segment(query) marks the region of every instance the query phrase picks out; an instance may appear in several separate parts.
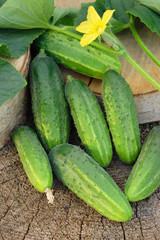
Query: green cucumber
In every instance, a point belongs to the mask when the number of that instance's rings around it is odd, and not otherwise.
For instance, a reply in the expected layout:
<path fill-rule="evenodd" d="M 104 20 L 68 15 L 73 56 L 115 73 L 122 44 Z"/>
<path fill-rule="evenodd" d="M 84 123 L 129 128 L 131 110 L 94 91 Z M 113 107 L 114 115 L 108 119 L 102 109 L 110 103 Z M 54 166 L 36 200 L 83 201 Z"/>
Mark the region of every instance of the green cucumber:
<path fill-rule="evenodd" d="M 130 164 L 135 161 L 137 157 L 140 150 L 140 132 L 138 123 L 136 106 L 135 104 L 133 95 L 129 85 L 121 75 L 113 70 L 110 70 L 105 73 L 104 78 L 102 84 L 102 96 L 109 126 L 109 127 L 113 140 L 116 151 L 120 159 L 125 163 Z"/>
<path fill-rule="evenodd" d="M 30 83 L 32 102 L 32 108 L 34 119 L 35 124 L 39 134 L 41 140 L 46 150 L 48 151 L 57 145 L 63 143 L 68 142 L 70 129 L 70 117 L 68 105 L 65 97 L 64 90 L 64 82 L 62 76 L 58 67 L 54 60 L 47 56 L 38 56 L 31 62 L 30 79 Z"/>
<path fill-rule="evenodd" d="M 53 197 L 51 189 L 52 187 L 53 179 L 52 170 L 48 157 L 37 136 L 35 132 L 30 127 L 26 126 L 20 126 L 14 130 L 12 137 L 22 163 L 24 169 L 32 185 L 40 192 L 46 192 L 49 203 L 53 203 Z"/>
<path fill-rule="evenodd" d="M 70 76 L 67 76 L 68 80 L 65 89 L 65 93 L 71 110 L 71 114 L 73 118 L 78 134 L 88 153 L 103 167 L 107 167 L 112 159 L 112 146 L 111 142 L 108 128 L 103 113 L 95 96 L 87 85 L 83 82 L 79 80 L 74 79 Z"/>
<path fill-rule="evenodd" d="M 120 72 L 121 68 L 121 64 L 118 57 L 115 54 L 106 52 L 100 48 L 102 44 L 96 42 L 84 47 L 80 47 L 80 40 L 82 36 L 79 33 L 72 30 L 63 30 L 63 28 L 53 27 L 57 30 L 49 30 L 44 33 L 40 37 L 36 42 L 39 47 L 45 49 L 47 55 L 52 56 L 56 61 L 58 63 L 77 72 L 79 72 L 85 75 L 90 76 L 96 78 L 102 79 L 104 74 L 107 70 L 111 68 L 119 72 Z"/>
<path fill-rule="evenodd" d="M 52 149 L 49 154 L 49 158 L 54 172 L 58 179 L 79 197 L 96 210 L 102 215 L 112 220 L 122 222 L 129 221 L 132 216 L 132 209 L 126 197 L 107 172 L 91 157 L 83 151 L 77 146 L 75 146 L 68 144 L 62 144 Z"/>
<path fill-rule="evenodd" d="M 130 202 L 138 201 L 144 199 L 152 194 L 160 184 L 160 126 L 155 126 L 150 132 L 145 141 L 142 147 L 142 149 L 138 158 L 132 170 L 126 183 L 125 189 L 125 193 L 128 198 Z"/>

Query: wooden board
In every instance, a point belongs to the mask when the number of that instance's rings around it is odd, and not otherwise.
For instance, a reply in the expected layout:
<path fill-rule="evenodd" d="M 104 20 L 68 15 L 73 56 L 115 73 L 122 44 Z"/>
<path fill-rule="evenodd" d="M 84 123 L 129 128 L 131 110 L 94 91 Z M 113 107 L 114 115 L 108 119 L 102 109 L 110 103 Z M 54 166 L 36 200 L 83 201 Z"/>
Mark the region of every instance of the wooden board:
<path fill-rule="evenodd" d="M 138 117 L 139 123 L 144 123 L 158 121 L 160 120 L 160 107 L 159 109 L 160 101 L 160 92 L 158 91 L 146 80 L 124 59 L 121 56 L 120 59 L 122 66 L 121 74 L 126 80 L 129 84 L 131 88 L 135 98 L 135 102 L 137 107 Z M 132 35 L 129 29 L 128 29 L 116 35 L 122 43 L 133 58 L 136 61 L 152 76 L 158 81 L 160 82 L 160 69 L 145 53 L 140 47 Z M 153 53 L 158 59 L 160 55 L 160 38 L 156 33 L 152 33 L 146 26 L 140 23 L 136 25 L 137 30 L 142 39 L 147 46 Z M 69 74 L 75 77 L 79 78 L 84 81 L 97 96 L 101 96 L 102 81 L 98 79 L 92 79 L 89 77 L 83 76 L 82 74 L 78 74 L 70 70 L 69 72 L 65 69 L 63 73 L 64 79 Z M 80 7 L 81 2 L 92 2 L 90 1 L 79 1 L 81 0 L 73 1 L 60 1 L 56 0 L 55 3 L 57 7 L 64 7 L 73 6 Z"/>

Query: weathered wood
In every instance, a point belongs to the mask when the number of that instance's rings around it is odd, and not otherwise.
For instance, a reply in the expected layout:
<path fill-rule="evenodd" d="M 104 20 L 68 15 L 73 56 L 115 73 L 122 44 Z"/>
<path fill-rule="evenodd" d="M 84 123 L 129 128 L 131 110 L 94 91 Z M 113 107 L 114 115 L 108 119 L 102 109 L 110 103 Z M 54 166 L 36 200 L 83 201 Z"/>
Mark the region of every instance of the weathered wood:
<path fill-rule="evenodd" d="M 134 213 L 132 219 L 126 223 L 119 223 L 111 221 L 103 217 L 81 200 L 54 177 L 54 182 L 53 187 L 55 198 L 53 206 L 48 204 L 45 194 L 40 193 L 33 188 L 25 174 L 13 142 L 9 142 L 0 152 L 0 200 L 1 204 L 0 213 L 0 240 L 76 240 L 122 240 L 156 240 L 160 239 L 160 187 L 148 198 L 139 202 L 131 204 Z M 106 169 L 123 191 L 126 180 L 131 170 L 132 166 L 128 166 L 121 162 L 115 152 L 110 167 Z M 156 113 L 158 118 L 159 108 L 155 105 L 155 101 L 159 102 L 159 96 L 154 95 L 155 99 L 150 101 L 150 94 L 140 96 L 139 112 L 143 106 L 144 101 L 143 97 L 147 96 L 149 105 L 152 101 L 153 105 L 148 107 L 153 110 L 150 114 L 150 120 Z M 91 79 L 80 74 L 74 73 L 70 70 L 63 69 L 63 75 L 65 79 L 67 74 L 73 74 L 74 77 L 86 81 L 89 86 L 93 83 Z M 141 141 L 143 142 L 146 136 L 154 125 L 159 122 L 140 125 L 141 133 Z M 73 1 L 66 0 L 64 1 L 55 0 L 56 5 L 60 7 L 77 5 L 79 8 L 81 2 L 86 2 L 81 0 Z M 72 125 L 70 143 L 82 146 L 74 127 Z M 94 85 L 94 93 L 98 90 Z M 148 108 L 146 112 L 148 118 Z M 145 108 L 143 110 L 145 115 Z"/>
<path fill-rule="evenodd" d="M 0 152 L 0 200 L 1 204 L 0 213 L 0 239 L 9 240 L 63 240 L 103 240 L 101 239 L 110 240 L 136 240 L 152 240 L 159 239 L 160 233 L 160 187 L 151 196 L 144 200 L 131 204 L 134 213 L 132 218 L 129 222 L 123 223 L 114 222 L 102 216 L 81 200 L 54 177 L 54 182 L 53 186 L 55 201 L 53 205 L 48 204 L 45 194 L 40 193 L 33 188 L 30 183 L 24 172 L 16 150 L 11 141 L 8 145 L 3 148 Z M 128 166 L 121 162 L 115 153 L 113 159 L 107 171 L 113 178 L 123 191 L 124 189 L 124 185 L 132 167 Z M 147 124 L 141 126 L 141 140 L 143 141 L 150 130 L 155 124 Z M 82 145 L 74 128 L 72 128 L 70 143 L 78 145 Z"/>
<path fill-rule="evenodd" d="M 10 99 L 4 103 L 0 106 L 0 149 L 10 140 L 11 134 L 13 129 L 20 124 L 23 124 L 26 120 L 26 107 L 27 99 L 26 92 L 27 88 L 26 87 L 20 91 L 16 96 Z M 9 59 L 6 58 L 18 71 L 22 73 L 25 78 L 27 77 L 29 64 L 30 54 L 29 48 L 27 52 L 27 53 L 22 56 L 18 59 L 14 59 L 9 58 Z"/>

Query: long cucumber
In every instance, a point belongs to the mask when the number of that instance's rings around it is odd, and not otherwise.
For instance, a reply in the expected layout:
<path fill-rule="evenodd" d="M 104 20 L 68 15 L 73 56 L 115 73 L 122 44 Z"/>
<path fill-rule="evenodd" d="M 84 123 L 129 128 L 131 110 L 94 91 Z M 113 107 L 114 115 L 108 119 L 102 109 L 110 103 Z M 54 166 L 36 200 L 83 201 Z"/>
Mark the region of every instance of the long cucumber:
<path fill-rule="evenodd" d="M 70 130 L 70 116 L 67 101 L 65 97 L 64 90 L 64 82 L 62 76 L 58 67 L 54 60 L 47 56 L 37 56 L 32 62 L 31 66 L 30 75 L 30 83 L 32 102 L 32 107 L 34 119 L 35 124 L 42 142 L 46 150 L 48 151 L 57 145 L 63 143 L 68 142 Z"/>
<path fill-rule="evenodd" d="M 37 136 L 35 132 L 30 127 L 26 126 L 21 126 L 17 128 L 16 128 L 13 133 L 13 140 L 17 150 L 25 171 L 32 185 L 40 192 L 45 192 L 49 201 L 49 203 L 53 203 L 54 198 L 52 194 L 51 187 L 52 189 L 53 178 L 51 166 L 48 157 Z"/>
<path fill-rule="evenodd" d="M 122 222 L 129 221 L 132 216 L 132 209 L 126 197 L 107 172 L 91 157 L 83 151 L 77 146 L 72 145 L 68 144 L 62 144 L 52 149 L 49 154 L 49 158 L 54 172 L 60 181 L 65 185 L 79 197 L 100 213 L 102 215 L 112 220 Z"/>
<path fill-rule="evenodd" d="M 112 159 L 112 146 L 108 129 L 106 121 L 102 111 L 98 102 L 95 96 L 87 85 L 83 82 L 79 80 L 74 79 L 70 76 L 68 76 L 68 81 L 65 88 L 65 93 L 71 110 L 71 114 L 74 120 L 75 125 L 77 129 L 79 136 L 87 151 L 102 167 L 107 167 Z"/>
<path fill-rule="evenodd" d="M 129 200 L 130 201 L 132 202 L 141 200 L 151 195 L 156 189 L 160 184 L 160 126 L 156 126 L 151 130 L 144 143 L 142 147 L 142 149 L 138 158 L 132 170 L 126 183 L 125 189 L 125 193 Z"/>
<path fill-rule="evenodd" d="M 132 92 L 129 85 L 121 75 L 113 70 L 110 70 L 105 73 L 104 78 L 102 84 L 102 96 L 109 126 L 110 131 L 112 136 L 116 151 L 120 159 L 124 162 L 128 164 L 133 163 L 136 159 L 140 150 L 141 145 L 140 142 L 140 133 L 137 115 L 137 111 Z"/>

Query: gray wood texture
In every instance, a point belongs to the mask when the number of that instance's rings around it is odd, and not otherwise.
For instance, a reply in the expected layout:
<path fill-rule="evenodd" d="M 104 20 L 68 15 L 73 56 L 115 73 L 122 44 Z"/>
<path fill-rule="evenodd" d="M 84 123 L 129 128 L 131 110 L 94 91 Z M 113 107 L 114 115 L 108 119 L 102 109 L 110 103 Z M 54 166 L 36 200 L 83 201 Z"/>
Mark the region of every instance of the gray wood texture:
<path fill-rule="evenodd" d="M 1 204 L 0 213 L 0 240 L 124 240 L 160 240 L 160 188 L 157 189 L 151 196 L 144 200 L 135 203 L 131 203 L 133 210 L 133 217 L 129 222 L 121 223 L 112 221 L 102 216 L 80 199 L 54 177 L 53 192 L 54 192 L 55 200 L 53 205 L 48 204 L 45 194 L 39 192 L 33 188 L 25 174 L 16 150 L 12 142 L 11 142 L 0 151 L 0 200 Z M 110 165 L 106 170 L 113 178 L 122 190 L 124 190 L 125 183 L 131 170 L 132 166 L 129 166 L 120 161 L 115 152 L 113 159 Z M 140 125 L 141 133 L 141 141 L 143 142 L 145 138 L 153 126 L 159 124 L 157 123 Z M 82 146 L 74 127 L 72 127 L 70 143 Z"/>

